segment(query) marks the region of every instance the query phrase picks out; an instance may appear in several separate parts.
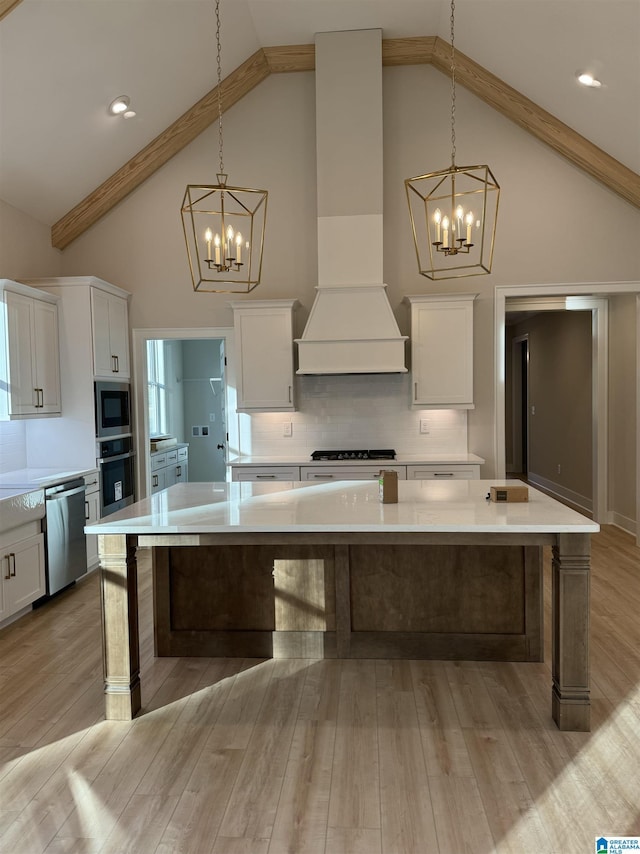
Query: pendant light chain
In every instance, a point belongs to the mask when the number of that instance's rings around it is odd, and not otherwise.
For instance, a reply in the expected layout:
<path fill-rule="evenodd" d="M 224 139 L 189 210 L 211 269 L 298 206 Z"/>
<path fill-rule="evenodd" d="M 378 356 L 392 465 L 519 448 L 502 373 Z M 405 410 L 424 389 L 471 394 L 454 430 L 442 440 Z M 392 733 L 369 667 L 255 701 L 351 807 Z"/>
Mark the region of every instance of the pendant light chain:
<path fill-rule="evenodd" d="M 224 174 L 223 155 L 223 141 L 222 118 L 222 102 L 221 83 L 222 79 L 221 64 L 220 20 L 220 0 L 216 0 L 216 34 L 217 56 L 217 89 L 218 111 L 219 159 L 219 171 L 221 175 Z"/>
<path fill-rule="evenodd" d="M 451 59 L 451 138 L 452 150 L 451 159 L 452 167 L 455 167 L 456 144 L 455 127 L 456 91 L 455 68 L 454 30 L 455 0 L 451 0 L 450 29 Z"/>

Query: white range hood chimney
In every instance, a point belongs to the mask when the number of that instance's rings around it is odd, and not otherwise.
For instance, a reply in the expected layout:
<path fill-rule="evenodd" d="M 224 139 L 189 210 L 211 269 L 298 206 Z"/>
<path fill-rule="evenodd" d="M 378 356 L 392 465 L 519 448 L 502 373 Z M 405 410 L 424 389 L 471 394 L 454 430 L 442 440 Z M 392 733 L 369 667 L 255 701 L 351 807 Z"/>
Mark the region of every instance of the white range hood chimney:
<path fill-rule="evenodd" d="M 318 227 L 318 285 L 316 298 L 302 337 L 298 340 L 298 374 L 393 373 L 405 372 L 405 337 L 401 335 L 386 294 L 383 273 L 382 35 L 381 30 L 357 30 L 316 34 L 315 49 Z"/>

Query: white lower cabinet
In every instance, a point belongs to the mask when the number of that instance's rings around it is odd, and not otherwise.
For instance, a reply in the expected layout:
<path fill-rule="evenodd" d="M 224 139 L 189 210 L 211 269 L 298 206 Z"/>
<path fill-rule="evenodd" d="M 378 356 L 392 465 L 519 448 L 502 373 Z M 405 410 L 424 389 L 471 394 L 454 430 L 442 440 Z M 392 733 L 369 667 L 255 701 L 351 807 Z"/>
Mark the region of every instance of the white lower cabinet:
<path fill-rule="evenodd" d="M 183 446 L 178 448 L 152 453 L 150 466 L 151 476 L 151 495 L 159 492 L 176 483 L 188 482 L 188 446 Z"/>
<path fill-rule="evenodd" d="M 406 476 L 408 480 L 420 480 L 431 479 L 440 480 L 463 479 L 480 479 L 480 465 L 472 464 L 448 465 L 442 466 L 435 464 L 426 464 L 424 465 L 408 465 L 406 468 L 407 472 Z"/>
<path fill-rule="evenodd" d="M 379 465 L 371 466 L 335 467 L 323 466 L 315 466 L 301 467 L 301 481 L 315 481 L 319 482 L 334 480 L 377 480 L 381 470 L 398 472 L 398 479 L 402 480 L 406 479 L 406 466 L 389 465 L 381 461 Z"/>
<path fill-rule="evenodd" d="M 44 535 L 39 531 L 40 523 L 31 523 L 7 532 L 0 537 L 0 553 L 2 577 L 0 583 L 0 623 L 28 606 L 46 593 L 45 570 Z"/>
<path fill-rule="evenodd" d="M 100 501 L 99 472 L 96 470 L 84 476 L 85 486 L 85 520 L 87 524 L 92 524 L 100 520 Z M 87 567 L 88 571 L 94 569 L 99 565 L 98 544 L 98 536 L 94 534 L 86 534 Z"/>

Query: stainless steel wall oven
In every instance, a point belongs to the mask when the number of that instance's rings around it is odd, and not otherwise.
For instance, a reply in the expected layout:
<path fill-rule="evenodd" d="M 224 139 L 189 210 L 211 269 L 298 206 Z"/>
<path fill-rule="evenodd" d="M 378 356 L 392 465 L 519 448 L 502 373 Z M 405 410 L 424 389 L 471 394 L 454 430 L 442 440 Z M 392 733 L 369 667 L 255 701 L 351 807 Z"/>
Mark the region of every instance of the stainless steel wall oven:
<path fill-rule="evenodd" d="M 101 518 L 135 502 L 135 482 L 133 441 L 130 435 L 98 442 L 97 449 L 97 462 L 99 470 Z"/>

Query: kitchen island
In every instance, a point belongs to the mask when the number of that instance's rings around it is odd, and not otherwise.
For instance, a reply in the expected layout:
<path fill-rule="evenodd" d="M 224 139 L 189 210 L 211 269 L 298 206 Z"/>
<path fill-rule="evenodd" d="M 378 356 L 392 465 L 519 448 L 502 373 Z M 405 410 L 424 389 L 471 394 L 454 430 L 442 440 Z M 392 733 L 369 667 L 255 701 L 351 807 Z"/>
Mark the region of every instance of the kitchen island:
<path fill-rule="evenodd" d="M 179 484 L 87 527 L 85 532 L 98 534 L 101 564 L 106 718 L 131 719 L 141 708 L 138 636 L 136 548 L 153 547 L 154 597 L 156 654 L 180 656 L 430 658 L 538 661 L 542 659 L 542 546 L 553 547 L 552 621 L 552 715 L 560 729 L 588 731 L 590 724 L 589 673 L 589 604 L 590 536 L 600 526 L 530 487 L 528 503 L 488 502 L 489 487 L 504 481 L 448 481 L 400 482 L 398 504 L 381 504 L 375 482 Z"/>

